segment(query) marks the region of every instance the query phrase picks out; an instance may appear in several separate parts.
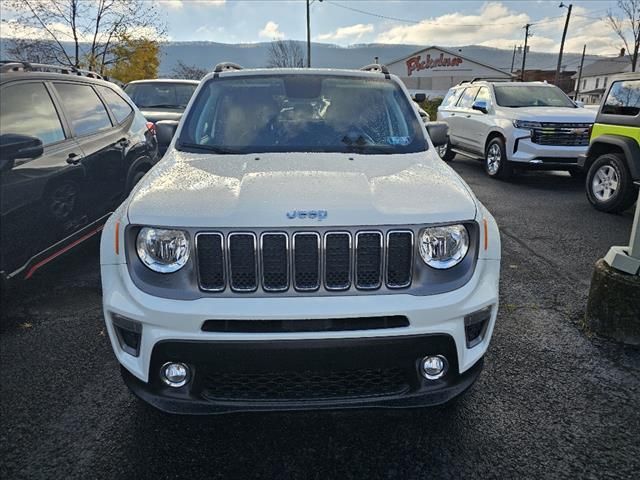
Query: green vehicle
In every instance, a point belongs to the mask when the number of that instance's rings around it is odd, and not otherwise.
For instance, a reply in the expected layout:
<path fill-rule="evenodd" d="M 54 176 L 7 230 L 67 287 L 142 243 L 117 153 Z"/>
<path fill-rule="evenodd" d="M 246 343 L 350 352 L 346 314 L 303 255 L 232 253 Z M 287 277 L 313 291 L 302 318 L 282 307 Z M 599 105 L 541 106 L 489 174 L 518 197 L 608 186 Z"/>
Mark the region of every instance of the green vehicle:
<path fill-rule="evenodd" d="M 640 73 L 631 73 L 617 76 L 608 89 L 602 102 L 591 134 L 588 152 L 579 162 L 587 173 L 586 178 L 587 198 L 596 209 L 607 212 L 621 212 L 632 206 L 637 198 L 637 187 L 633 182 L 640 180 Z"/>

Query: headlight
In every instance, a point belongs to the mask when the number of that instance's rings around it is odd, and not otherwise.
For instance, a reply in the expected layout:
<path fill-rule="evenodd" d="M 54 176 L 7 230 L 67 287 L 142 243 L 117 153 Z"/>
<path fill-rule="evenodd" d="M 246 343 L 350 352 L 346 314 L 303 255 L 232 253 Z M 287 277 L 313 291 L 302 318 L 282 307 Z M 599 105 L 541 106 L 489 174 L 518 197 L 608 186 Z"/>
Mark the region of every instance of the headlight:
<path fill-rule="evenodd" d="M 514 120 L 513 123 L 514 127 L 522 129 L 526 129 L 541 128 L 541 123 L 532 121 L 518 120 Z"/>
<path fill-rule="evenodd" d="M 438 269 L 446 269 L 451 268 L 459 263 L 463 260 L 469 249 L 469 235 L 464 225 L 450 225 L 452 226 L 432 227 L 426 228 L 421 232 L 419 242 L 419 248 L 420 254 L 424 262 L 429 266 Z"/>
<path fill-rule="evenodd" d="M 141 261 L 149 268 L 154 271 L 161 273 L 170 273 L 175 272 L 182 268 L 186 263 L 189 257 L 189 243 L 186 232 L 179 230 L 174 230 L 160 229 L 145 227 L 140 230 L 137 237 L 136 245 L 137 253 Z"/>

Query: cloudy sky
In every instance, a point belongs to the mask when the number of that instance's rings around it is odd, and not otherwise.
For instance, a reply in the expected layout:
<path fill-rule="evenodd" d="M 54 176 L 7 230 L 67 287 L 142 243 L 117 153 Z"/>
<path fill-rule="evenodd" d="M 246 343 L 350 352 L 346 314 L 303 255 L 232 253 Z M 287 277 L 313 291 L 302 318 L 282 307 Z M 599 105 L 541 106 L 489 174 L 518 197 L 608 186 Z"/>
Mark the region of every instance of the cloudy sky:
<path fill-rule="evenodd" d="M 567 10 L 559 7 L 559 0 L 503 1 L 351 0 L 314 0 L 311 6 L 312 40 L 343 45 L 375 42 L 449 46 L 475 44 L 506 48 L 523 43 L 524 24 L 532 23 L 530 43 L 532 50 L 557 51 Z M 178 41 L 213 41 L 227 43 L 257 42 L 278 39 L 305 39 L 305 0 L 152 0 L 162 8 L 167 23 L 169 40 Z M 605 21 L 607 10 L 616 8 L 615 1 L 567 1 L 573 3 L 573 12 L 566 43 L 566 51 L 580 52 L 586 42 L 589 53 L 616 54 L 621 45 Z M 2 36 L 11 36 L 5 27 Z"/>

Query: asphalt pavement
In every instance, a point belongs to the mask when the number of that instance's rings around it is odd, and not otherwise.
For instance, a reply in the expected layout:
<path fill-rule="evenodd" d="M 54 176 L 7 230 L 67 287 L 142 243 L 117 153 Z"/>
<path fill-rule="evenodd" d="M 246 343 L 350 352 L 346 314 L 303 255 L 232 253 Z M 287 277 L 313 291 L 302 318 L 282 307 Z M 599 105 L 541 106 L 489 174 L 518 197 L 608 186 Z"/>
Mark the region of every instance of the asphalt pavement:
<path fill-rule="evenodd" d="M 423 410 L 237 414 L 203 418 L 167 416 L 137 402 L 124 386 L 103 325 L 97 241 L 91 241 L 41 272 L 3 301 L 0 318 L 0 479 L 35 478 L 75 479 L 250 478 L 366 479 L 527 478 L 638 478 L 640 471 L 640 351 L 593 336 L 582 325 L 593 264 L 614 244 L 627 244 L 633 212 L 613 216 L 595 211 L 587 202 L 582 184 L 563 173 L 528 173 L 508 183 L 487 179 L 477 161 L 456 159 L 452 164 L 497 219 L 502 232 L 503 260 L 500 313 L 481 378 L 467 394 L 448 407 Z"/>

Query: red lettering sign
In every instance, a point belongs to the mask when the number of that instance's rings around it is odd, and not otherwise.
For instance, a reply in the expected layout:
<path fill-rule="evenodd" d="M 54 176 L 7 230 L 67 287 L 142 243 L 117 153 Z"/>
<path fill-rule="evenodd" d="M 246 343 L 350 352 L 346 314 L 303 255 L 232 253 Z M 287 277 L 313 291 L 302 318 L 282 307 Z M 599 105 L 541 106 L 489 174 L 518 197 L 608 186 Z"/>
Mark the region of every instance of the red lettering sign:
<path fill-rule="evenodd" d="M 463 63 L 463 59 L 459 57 L 445 57 L 443 52 L 439 56 L 433 59 L 429 53 L 424 60 L 421 60 L 421 56 L 419 55 L 412 57 L 406 60 L 407 72 L 408 76 L 411 76 L 413 72 L 440 67 L 456 67 Z"/>

